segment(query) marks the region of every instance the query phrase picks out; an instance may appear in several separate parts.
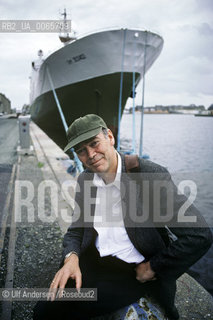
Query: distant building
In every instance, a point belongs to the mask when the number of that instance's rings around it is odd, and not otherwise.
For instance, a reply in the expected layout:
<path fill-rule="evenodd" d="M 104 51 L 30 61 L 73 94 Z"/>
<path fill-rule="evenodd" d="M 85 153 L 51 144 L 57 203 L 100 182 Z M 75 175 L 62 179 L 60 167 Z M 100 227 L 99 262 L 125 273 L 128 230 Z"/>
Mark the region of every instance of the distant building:
<path fill-rule="evenodd" d="M 144 107 L 144 113 L 154 113 L 159 114 L 164 113 L 171 114 L 175 113 L 176 114 L 194 114 L 203 111 L 205 111 L 205 107 L 202 105 L 197 106 L 194 104 L 192 104 L 187 106 L 179 105 L 170 105 L 166 106 L 160 105 L 150 106 Z M 142 107 L 137 105 L 135 108 L 135 111 L 141 111 L 142 109 Z M 132 108 L 131 109 L 130 107 L 129 112 L 132 113 Z"/>
<path fill-rule="evenodd" d="M 11 103 L 10 101 L 4 94 L 0 93 L 0 112 L 6 114 L 10 114 L 11 112 Z"/>
<path fill-rule="evenodd" d="M 208 109 L 209 112 L 212 116 L 213 114 L 213 104 L 211 104 Z"/>
<path fill-rule="evenodd" d="M 22 108 L 22 113 L 26 115 L 26 114 L 30 114 L 30 105 L 24 104 Z"/>

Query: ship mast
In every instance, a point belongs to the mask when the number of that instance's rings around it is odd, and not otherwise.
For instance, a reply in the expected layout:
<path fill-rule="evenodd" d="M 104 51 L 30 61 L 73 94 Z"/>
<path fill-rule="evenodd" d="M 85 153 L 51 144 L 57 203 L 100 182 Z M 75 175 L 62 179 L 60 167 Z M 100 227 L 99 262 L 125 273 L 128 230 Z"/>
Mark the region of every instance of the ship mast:
<path fill-rule="evenodd" d="M 68 24 L 67 17 L 66 9 L 64 7 L 64 12 L 60 14 L 63 16 L 63 23 L 64 21 L 63 27 L 60 32 L 59 37 L 60 41 L 65 45 L 67 44 L 71 41 L 76 40 L 76 37 L 72 37 L 70 36 L 68 31 L 66 30 L 67 22 Z"/>

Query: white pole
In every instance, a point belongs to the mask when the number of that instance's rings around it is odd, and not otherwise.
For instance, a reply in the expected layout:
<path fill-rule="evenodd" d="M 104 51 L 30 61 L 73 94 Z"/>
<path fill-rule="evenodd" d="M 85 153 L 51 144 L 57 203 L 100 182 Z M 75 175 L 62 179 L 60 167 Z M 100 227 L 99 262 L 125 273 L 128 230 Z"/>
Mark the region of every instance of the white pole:
<path fill-rule="evenodd" d="M 146 62 L 146 53 L 147 35 L 147 31 L 145 31 L 145 42 L 144 47 L 145 45 L 144 52 L 144 57 L 143 74 L 142 91 L 142 103 L 141 118 L 140 135 L 140 144 L 139 153 L 139 157 L 142 157 L 143 149 L 143 127 L 144 109 L 144 102 L 145 84 L 145 80 Z"/>

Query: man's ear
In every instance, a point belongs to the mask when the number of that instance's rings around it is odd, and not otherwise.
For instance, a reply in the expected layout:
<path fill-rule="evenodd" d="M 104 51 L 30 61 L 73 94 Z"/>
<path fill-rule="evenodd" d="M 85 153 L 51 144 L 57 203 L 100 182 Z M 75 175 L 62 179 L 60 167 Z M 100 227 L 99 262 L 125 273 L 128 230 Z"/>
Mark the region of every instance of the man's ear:
<path fill-rule="evenodd" d="M 107 129 L 108 133 L 108 138 L 110 139 L 110 143 L 113 147 L 115 143 L 115 139 L 113 134 L 111 130 L 109 129 Z"/>

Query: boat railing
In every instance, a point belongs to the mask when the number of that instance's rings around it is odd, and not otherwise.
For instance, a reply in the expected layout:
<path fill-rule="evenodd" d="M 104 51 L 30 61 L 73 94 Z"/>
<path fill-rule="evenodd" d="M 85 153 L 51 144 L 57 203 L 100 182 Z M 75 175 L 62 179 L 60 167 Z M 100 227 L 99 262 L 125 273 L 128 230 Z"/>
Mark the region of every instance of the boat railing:
<path fill-rule="evenodd" d="M 90 35 L 100 32 L 104 32 L 116 30 L 123 30 L 127 29 L 130 30 L 135 31 L 135 30 L 144 32 L 147 31 L 147 32 L 155 34 L 161 37 L 162 39 L 162 35 L 157 31 L 153 30 L 152 31 L 140 28 L 134 27 L 136 28 L 132 28 L 120 26 L 112 26 L 114 27 L 101 28 L 86 32 L 85 33 L 75 34 L 76 38 L 76 39 L 69 42 L 68 44 L 72 44 L 71 43 Z M 44 60 L 46 59 L 56 51 L 60 50 L 62 47 L 60 43 L 56 46 L 50 51 L 46 54 L 44 56 Z"/>
<path fill-rule="evenodd" d="M 149 30 L 141 28 L 133 27 L 135 28 L 131 27 L 117 26 L 112 26 L 114 27 L 101 28 L 90 31 L 84 33 L 80 33 L 78 36 L 76 33 L 77 40 L 89 35 L 91 35 L 100 32 L 109 31 L 126 29 L 134 31 L 135 30 L 144 32 L 147 31 L 147 32 L 155 34 L 161 37 L 163 37 L 162 36 L 159 31 L 153 30 Z"/>

